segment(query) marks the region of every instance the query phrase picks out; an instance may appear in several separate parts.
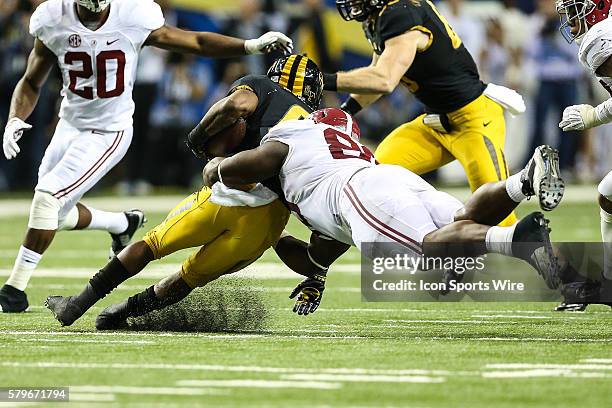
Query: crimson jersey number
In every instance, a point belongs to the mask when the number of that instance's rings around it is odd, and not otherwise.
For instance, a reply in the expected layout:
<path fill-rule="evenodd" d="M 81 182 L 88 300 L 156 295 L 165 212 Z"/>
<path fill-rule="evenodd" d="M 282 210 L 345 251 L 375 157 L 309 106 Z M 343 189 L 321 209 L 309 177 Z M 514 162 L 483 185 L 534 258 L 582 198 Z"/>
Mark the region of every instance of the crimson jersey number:
<path fill-rule="evenodd" d="M 96 86 L 97 96 L 100 98 L 110 98 L 118 96 L 123 93 L 125 88 L 124 79 L 126 60 L 125 53 L 120 50 L 107 50 L 99 53 L 95 58 L 95 62 L 97 70 Z M 77 90 L 77 78 L 88 79 L 93 75 L 93 61 L 91 56 L 85 52 L 67 52 L 64 59 L 65 64 L 70 65 L 80 62 L 82 66 L 80 70 L 69 70 L 69 89 L 75 94 L 90 100 L 94 98 L 93 87 L 87 86 Z M 117 64 L 116 79 L 114 88 L 110 90 L 107 89 L 107 61 L 115 60 Z"/>
<path fill-rule="evenodd" d="M 327 142 L 331 154 L 334 159 L 348 159 L 355 158 L 364 160 L 372 163 L 376 162 L 373 154 L 367 147 L 358 143 L 349 136 L 333 128 L 326 128 L 324 131 L 324 136 Z"/>

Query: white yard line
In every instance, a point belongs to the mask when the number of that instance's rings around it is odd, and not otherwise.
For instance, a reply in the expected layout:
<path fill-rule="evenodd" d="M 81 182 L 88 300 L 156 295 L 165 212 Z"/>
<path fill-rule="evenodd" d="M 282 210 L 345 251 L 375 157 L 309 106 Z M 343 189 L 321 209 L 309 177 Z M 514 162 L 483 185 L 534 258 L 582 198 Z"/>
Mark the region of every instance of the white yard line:
<path fill-rule="evenodd" d="M 538 369 L 524 370 L 502 371 L 483 372 L 481 377 L 499 379 L 503 378 L 530 378 L 553 377 L 582 378 L 612 378 L 612 375 L 598 372 L 576 372 L 571 370 L 561 369 Z"/>
<path fill-rule="evenodd" d="M 397 323 L 418 324 L 423 323 L 446 324 L 518 324 L 518 322 L 512 321 L 505 321 L 483 320 L 441 320 L 411 319 L 409 320 L 403 319 L 401 320 L 384 320 L 384 322 Z M 380 327 L 382 328 L 387 327 L 394 328 L 411 327 L 404 325 L 375 325 L 370 327 Z"/>
<path fill-rule="evenodd" d="M 300 277 L 280 263 L 270 262 L 258 262 L 235 274 L 229 275 L 229 277 L 238 278 L 246 278 L 262 280 L 279 279 L 289 279 L 294 280 Z M 97 272 L 96 268 L 61 268 L 37 268 L 34 277 L 49 278 L 90 278 Z M 176 271 L 180 270 L 181 264 L 168 263 L 166 264 L 153 264 L 149 266 L 141 273 L 131 278 L 157 279 L 165 277 Z M 339 264 L 332 267 L 333 273 L 342 273 L 359 275 L 361 266 L 356 263 L 351 263 L 347 264 Z M 10 275 L 12 269 L 0 269 L 0 277 L 6 277 Z"/>
<path fill-rule="evenodd" d="M 83 402 L 108 402 L 115 401 L 115 395 L 107 393 L 84 393 L 70 392 L 69 397 L 70 402 L 74 402 L 76 401 Z"/>
<path fill-rule="evenodd" d="M 333 382 L 315 381 L 305 380 L 307 381 L 294 381 L 272 380 L 242 379 L 236 380 L 182 380 L 175 382 L 178 386 L 211 387 L 245 388 L 283 388 L 306 389 L 337 389 L 342 388 L 342 384 Z"/>
<path fill-rule="evenodd" d="M 264 333 L 248 334 L 219 334 L 197 333 L 153 332 L 90 332 L 68 331 L 34 331 L 0 330 L 0 335 L 13 335 L 20 336 L 24 335 L 71 336 L 91 336 L 134 337 L 143 336 L 147 338 L 163 337 L 172 338 L 195 338 L 241 340 L 257 340 L 268 339 L 283 340 L 302 339 L 325 340 L 365 340 L 398 339 L 397 337 L 385 336 L 346 335 L 320 336 L 291 335 L 292 330 L 269 330 Z M 521 337 L 508 338 L 504 337 L 458 337 L 448 336 L 418 337 L 412 338 L 428 341 L 474 341 L 479 342 L 483 341 L 516 342 L 557 342 L 580 343 L 612 343 L 612 338 L 606 339 L 555 338 L 545 338 L 539 337 L 535 338 Z M 313 329 L 307 331 L 312 333 Z"/>
<path fill-rule="evenodd" d="M 580 362 L 587 363 L 597 363 L 608 364 L 612 364 L 612 358 L 591 358 L 587 359 L 581 359 Z"/>
<path fill-rule="evenodd" d="M 149 344 L 156 344 L 156 342 L 148 340 L 112 340 L 90 339 L 69 339 L 63 338 L 59 339 L 39 338 L 34 338 L 30 337 L 26 339 L 17 339 L 17 341 L 22 342 L 38 342 L 61 343 L 87 343 L 110 344 L 136 344 L 140 345 Z"/>
<path fill-rule="evenodd" d="M 551 319 L 555 317 L 555 316 L 530 315 L 514 315 L 508 314 L 486 315 L 478 314 L 476 315 L 471 315 L 472 318 L 494 319 L 505 318 L 528 319 Z M 570 316 L 565 318 L 571 318 Z M 572 319 L 576 319 L 575 317 Z"/>
<path fill-rule="evenodd" d="M 127 208 L 139 208 L 145 211 L 166 213 L 187 196 L 188 194 L 182 195 L 171 195 L 135 197 L 129 196 L 86 197 L 84 202 L 88 205 L 110 211 L 123 211 Z M 568 185 L 564 195 L 564 203 L 582 203 L 595 202 L 597 194 L 597 190 L 595 185 Z M 0 203 L 0 218 L 6 218 L 16 216 L 28 216 L 31 202 L 31 198 L 24 198 L 16 199 L 4 198 Z M 449 193 L 464 201 L 468 199 L 471 195 L 469 188 L 457 187 L 452 187 L 448 188 L 442 187 L 441 190 Z M 530 202 L 525 205 L 533 205 Z"/>
<path fill-rule="evenodd" d="M 548 369 L 571 370 L 595 370 L 612 371 L 612 365 L 584 364 L 565 364 L 543 363 L 496 363 L 494 364 L 489 364 L 485 365 L 485 368 L 492 369 Z"/>
<path fill-rule="evenodd" d="M 60 368 L 83 369 L 107 369 L 111 370 L 128 369 L 175 370 L 198 371 L 229 372 L 284 374 L 292 374 L 296 373 L 309 374 L 317 373 L 322 374 L 345 375 L 412 376 L 443 376 L 460 375 L 471 376 L 480 374 L 475 371 L 459 371 L 416 369 L 381 369 L 337 367 L 329 368 L 310 368 L 282 367 L 258 366 L 215 365 L 197 364 L 146 363 L 73 363 L 51 362 L 0 362 L 0 366 L 13 367 L 18 366 L 36 368 Z"/>
<path fill-rule="evenodd" d="M 167 387 L 133 386 L 116 386 L 94 385 L 81 385 L 77 386 L 70 386 L 70 392 L 85 393 L 100 393 L 123 394 L 154 395 L 180 395 L 184 396 L 189 395 L 195 396 L 200 395 L 225 395 L 226 391 L 212 389 L 180 387 Z"/>
<path fill-rule="evenodd" d="M 378 375 L 357 375 L 335 374 L 318 374 L 308 373 L 306 374 L 296 374 L 282 375 L 281 378 L 291 380 L 304 381 L 313 380 L 328 381 L 351 382 L 387 383 L 441 383 L 446 381 L 446 377 L 414 376 L 400 376 Z"/>

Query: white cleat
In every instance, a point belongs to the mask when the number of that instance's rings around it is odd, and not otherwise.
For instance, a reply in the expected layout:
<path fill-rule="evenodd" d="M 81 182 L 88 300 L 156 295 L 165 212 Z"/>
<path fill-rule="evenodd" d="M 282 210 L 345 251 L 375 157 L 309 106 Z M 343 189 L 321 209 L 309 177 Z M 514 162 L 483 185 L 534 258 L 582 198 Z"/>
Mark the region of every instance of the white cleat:
<path fill-rule="evenodd" d="M 565 184 L 560 175 L 559 162 L 559 151 L 547 145 L 537 147 L 533 156 L 525 168 L 521 177 L 523 193 L 529 197 L 534 196 L 538 198 L 541 209 L 545 211 L 551 211 L 559 205 L 563 197 L 565 189 Z"/>

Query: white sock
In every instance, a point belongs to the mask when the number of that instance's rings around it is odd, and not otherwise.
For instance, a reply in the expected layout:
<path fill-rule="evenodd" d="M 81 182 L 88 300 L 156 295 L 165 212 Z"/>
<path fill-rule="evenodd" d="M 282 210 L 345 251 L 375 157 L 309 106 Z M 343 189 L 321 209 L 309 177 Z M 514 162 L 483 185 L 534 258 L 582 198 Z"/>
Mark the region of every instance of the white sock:
<path fill-rule="evenodd" d="M 602 240 L 604 244 L 604 269 L 603 274 L 604 278 L 608 280 L 612 280 L 612 215 L 601 209 L 600 213 L 601 223 L 600 221 L 601 229 Z"/>
<path fill-rule="evenodd" d="M 125 232 L 128 227 L 128 221 L 126 215 L 123 213 L 108 212 L 99 210 L 89 207 L 86 208 L 91 212 L 91 223 L 84 229 L 91 230 L 102 230 L 110 232 L 108 233 L 119 234 Z"/>
<path fill-rule="evenodd" d="M 515 202 L 520 203 L 528 197 L 523 193 L 522 188 L 521 176 L 522 172 L 511 176 L 506 180 L 506 191 L 511 199 Z"/>
<path fill-rule="evenodd" d="M 10 276 L 6 283 L 7 284 L 19 290 L 24 291 L 26 288 L 31 277 L 32 273 L 38 264 L 42 257 L 42 255 L 37 253 L 22 246 L 21 246 L 14 264 L 14 266 Z"/>
<path fill-rule="evenodd" d="M 512 251 L 512 240 L 516 226 L 515 224 L 514 226 L 506 227 L 492 226 L 487 232 L 485 240 L 487 250 L 492 253 L 497 253 L 509 256 L 513 256 Z"/>

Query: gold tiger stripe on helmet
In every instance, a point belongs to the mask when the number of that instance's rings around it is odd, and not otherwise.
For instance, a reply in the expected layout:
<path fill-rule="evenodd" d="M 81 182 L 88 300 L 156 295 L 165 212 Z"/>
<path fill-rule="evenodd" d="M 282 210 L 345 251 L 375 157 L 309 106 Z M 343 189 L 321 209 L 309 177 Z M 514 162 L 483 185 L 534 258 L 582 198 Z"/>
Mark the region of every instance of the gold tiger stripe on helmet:
<path fill-rule="evenodd" d="M 298 55 L 291 55 L 285 64 L 278 84 L 285 88 L 288 88 L 288 82 L 289 84 L 291 70 L 297 56 Z"/>
<path fill-rule="evenodd" d="M 306 66 L 309 60 L 305 55 L 304 55 L 299 64 L 294 82 L 292 92 L 296 95 L 301 96 L 303 91 L 304 80 L 306 73 Z"/>

